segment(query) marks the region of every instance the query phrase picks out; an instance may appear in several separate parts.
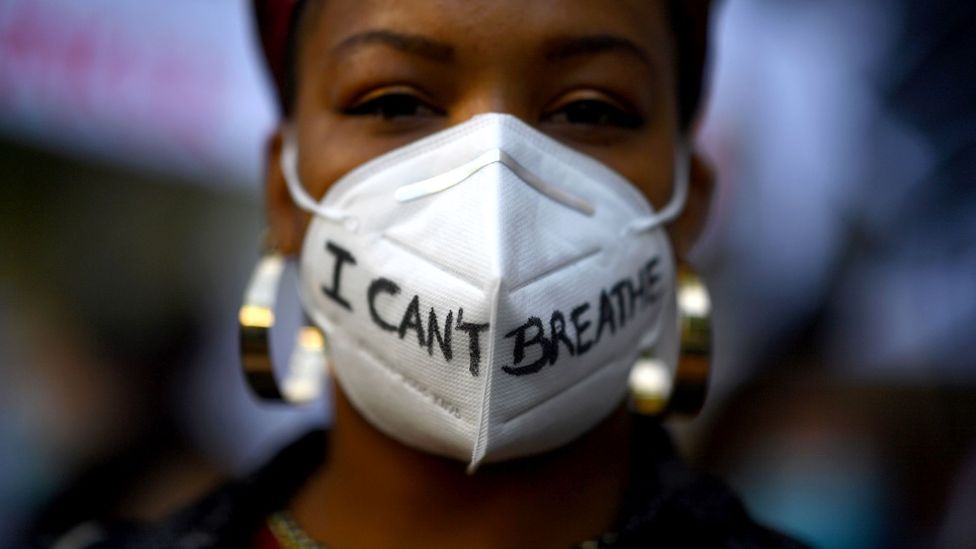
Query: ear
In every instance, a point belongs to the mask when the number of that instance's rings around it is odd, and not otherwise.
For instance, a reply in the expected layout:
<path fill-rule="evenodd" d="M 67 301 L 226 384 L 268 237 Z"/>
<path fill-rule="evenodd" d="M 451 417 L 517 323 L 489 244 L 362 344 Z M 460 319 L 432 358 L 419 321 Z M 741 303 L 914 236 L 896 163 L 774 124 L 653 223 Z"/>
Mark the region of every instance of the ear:
<path fill-rule="evenodd" d="M 702 233 L 707 221 L 715 185 L 715 174 L 713 169 L 706 159 L 697 151 L 693 151 L 690 157 L 689 176 L 689 193 L 685 208 L 680 216 L 669 227 L 669 231 L 678 259 L 687 263 L 689 253 Z"/>
<path fill-rule="evenodd" d="M 281 157 L 284 140 L 285 124 L 280 124 L 267 144 L 267 162 L 265 172 L 265 200 L 267 224 L 267 243 L 273 249 L 285 255 L 296 255 L 301 248 L 306 222 L 306 214 L 295 205 L 288 190 L 281 164 Z"/>

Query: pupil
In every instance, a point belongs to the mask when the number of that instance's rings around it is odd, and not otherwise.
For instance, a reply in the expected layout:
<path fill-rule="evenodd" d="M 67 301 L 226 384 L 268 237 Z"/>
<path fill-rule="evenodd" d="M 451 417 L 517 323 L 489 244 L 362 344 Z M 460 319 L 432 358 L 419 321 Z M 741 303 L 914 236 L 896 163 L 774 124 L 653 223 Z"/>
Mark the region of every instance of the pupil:
<path fill-rule="evenodd" d="M 598 103 L 591 101 L 581 101 L 571 106 L 569 113 L 570 122 L 589 124 L 605 124 L 610 122 L 608 113 Z"/>
<path fill-rule="evenodd" d="M 382 109 L 384 117 L 391 118 L 414 115 L 416 111 L 416 102 L 409 97 L 402 95 L 397 95 L 389 98 L 386 102 L 385 108 Z"/>

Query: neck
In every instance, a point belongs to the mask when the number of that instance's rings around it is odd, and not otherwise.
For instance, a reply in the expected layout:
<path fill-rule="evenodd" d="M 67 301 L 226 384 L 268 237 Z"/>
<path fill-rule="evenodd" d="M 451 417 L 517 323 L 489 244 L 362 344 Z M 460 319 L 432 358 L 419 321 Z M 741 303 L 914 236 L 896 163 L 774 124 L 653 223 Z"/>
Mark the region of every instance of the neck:
<path fill-rule="evenodd" d="M 335 386 L 335 420 L 330 435 L 328 459 L 301 490 L 291 506 L 298 522 L 314 537 L 330 546 L 347 548 L 420 546 L 427 547 L 567 547 L 611 529 L 627 484 L 629 430 L 628 415 L 623 407 L 592 431 L 565 447 L 540 456 L 483 466 L 473 475 L 466 474 L 464 463 L 420 452 L 397 442 L 376 430 L 359 415 L 339 388 Z"/>

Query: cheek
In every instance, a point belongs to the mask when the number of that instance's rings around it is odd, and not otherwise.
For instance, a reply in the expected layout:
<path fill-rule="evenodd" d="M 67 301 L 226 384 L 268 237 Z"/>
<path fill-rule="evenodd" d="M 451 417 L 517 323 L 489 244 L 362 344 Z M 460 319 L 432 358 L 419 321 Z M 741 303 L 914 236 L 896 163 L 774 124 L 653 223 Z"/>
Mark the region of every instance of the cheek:
<path fill-rule="evenodd" d="M 599 160 L 613 169 L 639 189 L 657 211 L 662 209 L 670 198 L 673 190 L 673 181 L 672 172 L 674 163 L 673 154 L 674 140 L 662 138 L 651 138 L 625 145 L 619 145 L 609 148 L 592 147 L 580 148 L 581 151 Z"/>
<path fill-rule="evenodd" d="M 674 157 L 673 152 L 670 148 L 658 154 L 647 154 L 636 164 L 640 164 L 632 172 L 625 175 L 644 195 L 655 209 L 659 211 L 666 206 L 673 192 L 674 182 L 673 174 L 674 164 Z"/>
<path fill-rule="evenodd" d="M 634 185 L 645 196 L 657 212 L 664 208 L 672 196 L 674 184 L 674 162 L 679 130 L 677 126 L 676 109 L 673 94 L 663 93 L 653 115 L 649 118 L 648 125 L 629 138 L 603 145 L 596 144 L 583 146 L 568 144 L 606 164 Z"/>
<path fill-rule="evenodd" d="M 363 130 L 361 120 L 344 120 L 339 117 L 319 116 L 315 122 L 307 124 L 300 128 L 303 157 L 301 162 L 303 182 L 314 199 L 321 199 L 332 185 L 352 170 L 373 159 L 416 140 L 423 135 L 401 135 L 379 136 Z"/>
<path fill-rule="evenodd" d="M 349 117 L 334 111 L 327 102 L 315 92 L 323 87 L 319 77 L 311 77 L 300 89 L 293 118 L 297 125 L 300 148 L 300 170 L 302 181 L 310 195 L 319 201 L 334 183 L 352 170 L 374 158 L 414 141 L 437 128 L 422 131 L 406 131 L 393 134 L 386 134 L 376 131 L 375 123 L 364 117 Z"/>

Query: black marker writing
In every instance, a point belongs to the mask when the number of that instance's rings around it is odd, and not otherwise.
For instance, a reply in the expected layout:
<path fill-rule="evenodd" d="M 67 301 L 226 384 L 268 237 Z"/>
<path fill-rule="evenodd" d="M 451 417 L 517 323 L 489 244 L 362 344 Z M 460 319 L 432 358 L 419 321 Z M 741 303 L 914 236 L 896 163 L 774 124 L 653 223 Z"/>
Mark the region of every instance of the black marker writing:
<path fill-rule="evenodd" d="M 419 346 L 423 347 L 425 343 L 423 328 L 421 322 L 420 313 L 419 296 L 415 294 L 405 311 L 398 329 L 399 338 L 403 339 L 407 330 L 412 329 L 416 331 Z"/>
<path fill-rule="evenodd" d="M 587 321 L 580 322 L 580 318 L 590 307 L 589 303 L 584 303 L 574 308 L 569 315 L 576 334 L 576 345 L 578 355 L 584 355 L 592 346 L 592 341 L 583 341 L 583 334 L 589 327 L 591 323 Z"/>
<path fill-rule="evenodd" d="M 427 336 L 426 344 L 429 356 L 433 356 L 433 343 L 435 338 L 443 355 L 449 363 L 452 359 L 453 355 L 452 340 L 452 335 L 453 311 L 449 310 L 444 322 L 443 336 L 439 327 L 435 310 L 432 306 L 428 315 Z"/>
<path fill-rule="evenodd" d="M 515 344 L 513 352 L 515 365 L 521 363 L 524 357 L 526 346 L 538 345 L 540 349 L 540 356 L 533 362 L 524 366 L 505 366 L 501 369 L 507 373 L 518 376 L 538 372 L 548 360 L 552 351 L 550 341 L 544 337 L 545 331 L 541 320 L 537 317 L 530 317 L 526 323 L 506 334 L 505 338 L 515 337 Z M 531 328 L 535 330 L 533 336 L 526 341 L 526 332 Z"/>
<path fill-rule="evenodd" d="M 558 361 L 560 347 L 564 347 L 570 356 L 583 355 L 600 342 L 616 334 L 639 310 L 650 306 L 658 301 L 659 295 L 656 290 L 660 277 L 657 271 L 659 262 L 656 256 L 644 264 L 638 271 L 635 284 L 630 278 L 618 281 L 608 289 L 601 289 L 598 299 L 598 304 L 595 308 L 588 302 L 581 303 L 570 309 L 569 320 L 574 338 L 568 333 L 566 317 L 562 311 L 554 310 L 549 318 L 547 335 L 542 319 L 531 315 L 525 323 L 508 332 L 503 338 L 513 339 L 512 365 L 502 366 L 502 370 L 510 375 L 521 376 L 539 372 L 546 364 L 553 365 Z M 586 336 L 594 323 L 586 317 L 591 310 L 596 311 L 595 334 L 592 339 Z"/>
<path fill-rule="evenodd" d="M 384 321 L 379 315 L 376 308 L 376 299 L 379 293 L 386 293 L 395 296 L 400 292 L 399 286 L 395 283 L 388 279 L 380 277 L 371 282 L 367 292 L 368 302 L 371 318 L 375 324 L 384 330 L 394 332 L 398 330 L 397 326 Z"/>
<path fill-rule="evenodd" d="M 437 310 L 431 306 L 428 311 L 426 329 L 422 322 L 422 301 L 419 295 L 413 295 L 396 324 L 380 316 L 377 306 L 377 300 L 381 294 L 397 297 L 401 291 L 400 286 L 388 279 L 381 277 L 371 281 L 367 291 L 367 297 L 371 318 L 374 324 L 385 331 L 396 333 L 400 339 L 406 339 L 409 332 L 414 331 L 419 347 L 427 350 L 429 356 L 434 356 L 435 342 L 445 360 L 449 363 L 453 360 L 453 332 L 458 331 L 467 334 L 470 361 L 469 370 L 473 376 L 478 376 L 480 371 L 481 351 L 481 333 L 488 331 L 489 323 L 476 323 L 464 322 L 463 309 L 459 307 L 456 318 L 452 309 L 443 316 L 443 324 L 440 323 Z"/>
<path fill-rule="evenodd" d="M 558 358 L 559 352 L 559 343 L 562 342 L 568 350 L 570 356 L 574 356 L 575 352 L 572 340 L 566 335 L 565 331 L 566 323 L 562 312 L 555 310 L 550 317 L 550 325 L 551 341 L 550 364 L 554 364 Z"/>
<path fill-rule="evenodd" d="M 337 245 L 330 241 L 326 241 L 326 250 L 336 257 L 333 272 L 332 287 L 330 288 L 323 284 L 320 286 L 323 293 L 341 306 L 350 311 L 352 311 L 350 303 L 340 295 L 340 285 L 342 268 L 345 263 L 356 264 L 356 260 L 349 251 Z"/>
<path fill-rule="evenodd" d="M 604 289 L 600 295 L 599 318 L 595 340 L 599 341 L 604 331 L 605 327 L 609 326 L 611 335 L 615 334 L 616 328 L 613 314 L 614 312 L 607 293 Z"/>
<path fill-rule="evenodd" d="M 469 370 L 472 375 L 476 377 L 479 375 L 480 365 L 480 349 L 479 334 L 489 329 L 489 323 L 469 323 L 463 322 L 463 308 L 459 308 L 457 319 L 457 329 L 466 332 L 469 339 L 469 347 L 470 357 Z"/>

